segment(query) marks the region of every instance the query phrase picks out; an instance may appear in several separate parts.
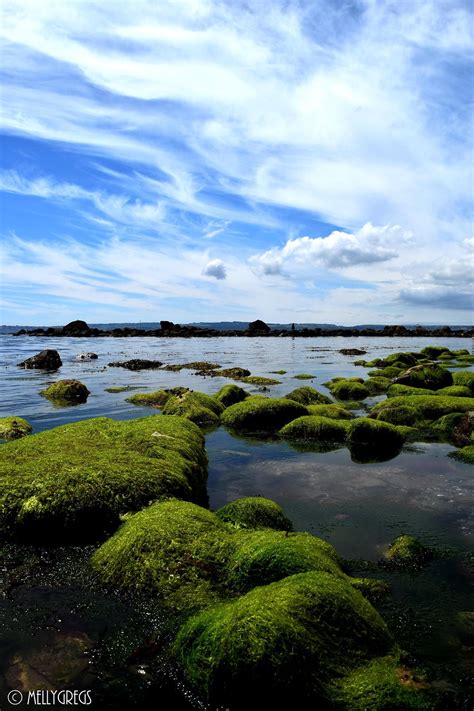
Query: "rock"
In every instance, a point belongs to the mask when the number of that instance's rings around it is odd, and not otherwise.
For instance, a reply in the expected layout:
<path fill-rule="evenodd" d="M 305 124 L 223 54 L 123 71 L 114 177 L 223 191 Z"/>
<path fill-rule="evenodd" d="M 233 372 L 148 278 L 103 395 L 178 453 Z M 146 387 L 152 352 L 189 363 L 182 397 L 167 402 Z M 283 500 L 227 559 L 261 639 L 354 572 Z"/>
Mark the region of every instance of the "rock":
<path fill-rule="evenodd" d="M 85 321 L 81 320 L 76 320 L 69 323 L 63 327 L 62 331 L 62 335 L 67 336 L 89 336 L 92 330 Z"/>
<path fill-rule="evenodd" d="M 237 499 L 227 504 L 216 511 L 216 515 L 224 522 L 240 529 L 255 529 L 268 528 L 281 531 L 292 531 L 293 527 L 291 522 L 286 516 L 282 508 L 277 504 L 271 500 L 263 497 L 255 496 Z"/>
<path fill-rule="evenodd" d="M 333 396 L 340 400 L 362 400 L 370 396 L 371 393 L 365 384 L 360 382 L 356 379 L 338 379 L 334 381 L 331 381 L 328 385 L 329 390 Z"/>
<path fill-rule="evenodd" d="M 348 348 L 350 349 L 340 349 L 339 352 L 344 355 L 354 356 L 359 355 L 363 355 L 367 353 L 367 351 L 362 349 L 352 348 Z"/>
<path fill-rule="evenodd" d="M 162 408 L 172 396 L 176 396 L 180 397 L 191 390 L 181 386 L 176 386 L 178 387 L 147 393 L 138 393 L 126 399 L 127 401 L 138 406 L 146 406 L 158 408 Z"/>
<path fill-rule="evenodd" d="M 392 454 L 398 452 L 406 439 L 397 427 L 386 422 L 365 418 L 356 418 L 348 423 L 348 439 L 351 450 L 357 460 L 362 461 L 370 461 L 372 458 L 377 459 L 379 454 L 386 455 L 390 458 Z"/>
<path fill-rule="evenodd" d="M 438 390 L 453 385 L 453 378 L 451 372 L 439 365 L 433 364 L 420 364 L 410 368 L 396 377 L 393 381 L 394 384 L 398 384 L 421 388 L 425 388 L 433 390 Z"/>
<path fill-rule="evenodd" d="M 247 331 L 252 334 L 268 333 L 272 330 L 266 323 L 261 320 L 257 319 L 256 321 L 249 323 Z"/>
<path fill-rule="evenodd" d="M 160 368 L 164 364 L 161 362 L 156 360 L 138 359 L 133 359 L 126 361 L 122 361 L 112 362 L 107 365 L 110 367 L 121 367 L 133 371 L 148 369 L 156 369 Z"/>
<path fill-rule="evenodd" d="M 54 383 L 44 390 L 40 391 L 40 394 L 48 399 L 69 404 L 80 404 L 86 402 L 90 392 L 86 386 L 78 380 L 72 379 L 64 379 Z"/>
<path fill-rule="evenodd" d="M 234 367 L 232 368 L 224 369 L 213 371 L 212 374 L 217 376 L 224 377 L 232 379 L 241 380 L 242 378 L 250 376 L 252 374 L 249 370 L 239 367 Z"/>
<path fill-rule="evenodd" d="M 317 442 L 336 442 L 340 443 L 344 442 L 347 436 L 348 427 L 350 423 L 345 420 L 340 421 L 335 419 L 314 415 L 309 415 L 300 417 L 292 421 L 281 429 L 279 433 L 282 438 L 290 440 Z"/>
<path fill-rule="evenodd" d="M 412 536 L 406 535 L 401 535 L 394 540 L 384 555 L 386 561 L 392 566 L 407 569 L 418 569 L 423 567 L 432 559 L 433 555 L 432 551 Z"/>
<path fill-rule="evenodd" d="M 0 418 L 0 439 L 7 440 L 14 440 L 19 439 L 31 433 L 32 431 L 32 427 L 28 421 L 20 417 L 10 416 Z"/>
<path fill-rule="evenodd" d="M 74 422 L 0 446 L 0 536 L 36 542 L 42 540 L 55 542 L 76 541 L 92 541 L 117 528 L 122 514 L 140 509 L 157 498 L 174 496 L 201 501 L 205 495 L 207 463 L 203 437 L 198 427 L 184 418 L 155 415 L 130 421 L 118 421 L 103 417 Z"/>
<path fill-rule="evenodd" d="M 29 369 L 42 369 L 52 371 L 57 370 L 62 364 L 59 354 L 56 350 L 52 350 L 46 349 L 18 364 L 18 367 Z"/>
<path fill-rule="evenodd" d="M 91 352 L 84 352 L 77 355 L 76 354 L 75 360 L 78 361 L 89 361 L 94 360 L 98 358 L 98 354 Z"/>
<path fill-rule="evenodd" d="M 213 397 L 201 392 L 186 391 L 182 394 L 168 398 L 163 408 L 163 415 L 178 415 L 190 420 L 200 426 L 209 427 L 219 424 L 219 418 L 224 409 L 223 404 Z"/>
<path fill-rule="evenodd" d="M 460 386 L 468 387 L 471 391 L 471 395 L 474 396 L 474 372 L 470 371 L 459 371 L 454 373 L 453 374 L 453 380 L 455 385 Z"/>
<path fill-rule="evenodd" d="M 299 403 L 303 405 L 324 404 L 328 405 L 333 404 L 330 398 L 317 391 L 317 390 L 309 386 L 303 386 L 292 391 L 285 396 L 285 398 Z"/>
<path fill-rule="evenodd" d="M 254 433 L 261 433 L 276 432 L 284 425 L 300 416 L 307 414 L 306 407 L 292 400 L 284 398 L 268 398 L 261 396 L 252 396 L 225 409 L 221 417 L 222 423 L 232 429 Z"/>
<path fill-rule="evenodd" d="M 238 386 L 233 384 L 229 384 L 222 387 L 214 396 L 225 408 L 236 403 L 246 399 L 250 395 L 245 390 Z"/>

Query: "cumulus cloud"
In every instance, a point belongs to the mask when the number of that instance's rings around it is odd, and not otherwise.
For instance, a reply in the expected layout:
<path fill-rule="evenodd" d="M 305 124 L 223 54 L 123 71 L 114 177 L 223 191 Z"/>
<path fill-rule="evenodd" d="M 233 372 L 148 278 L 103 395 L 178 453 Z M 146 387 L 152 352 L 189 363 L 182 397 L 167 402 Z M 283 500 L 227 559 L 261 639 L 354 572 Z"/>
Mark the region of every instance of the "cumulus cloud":
<path fill-rule="evenodd" d="M 219 259 L 216 259 L 209 261 L 203 271 L 203 275 L 207 276 L 212 277 L 218 280 L 222 280 L 226 278 L 227 274 L 225 264 Z"/>
<path fill-rule="evenodd" d="M 401 300 L 407 303 L 415 305 L 427 305 L 440 308 L 458 310 L 472 311 L 474 306 L 474 296 L 472 287 L 474 274 L 474 260 L 472 253 L 466 261 L 456 261 L 450 260 L 429 272 L 416 283 L 411 283 L 408 287 L 401 290 L 399 295 Z"/>
<path fill-rule="evenodd" d="M 368 222 L 360 229 L 353 233 L 334 231 L 328 236 L 311 238 L 307 236 L 288 240 L 282 248 L 274 248 L 251 258 L 251 262 L 264 274 L 271 275 L 280 274 L 291 267 L 306 268 L 321 266 L 331 269 L 342 269 L 362 264 L 370 264 L 391 260 L 398 256 L 398 249 L 412 239 L 412 233 L 397 225 L 375 226 Z"/>

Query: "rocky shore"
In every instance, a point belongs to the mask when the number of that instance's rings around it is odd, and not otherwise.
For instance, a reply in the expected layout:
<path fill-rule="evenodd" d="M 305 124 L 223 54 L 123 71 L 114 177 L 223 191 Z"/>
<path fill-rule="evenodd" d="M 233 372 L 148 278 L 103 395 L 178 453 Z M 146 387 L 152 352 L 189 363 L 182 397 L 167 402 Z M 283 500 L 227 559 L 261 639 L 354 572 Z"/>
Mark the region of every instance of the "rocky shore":
<path fill-rule="evenodd" d="M 62 327 L 37 328 L 32 330 L 22 329 L 12 335 L 18 336 L 67 337 L 173 337 L 185 338 L 198 337 L 204 338 L 219 337 L 333 337 L 341 336 L 346 337 L 362 336 L 373 337 L 472 337 L 472 328 L 452 329 L 448 326 L 432 329 L 419 326 L 411 329 L 401 325 L 392 325 L 386 326 L 382 329 L 369 328 L 365 329 L 353 328 L 299 328 L 295 325 L 290 329 L 273 329 L 261 320 L 252 321 L 245 330 L 223 330 L 176 324 L 169 321 L 160 321 L 160 328 L 149 330 L 134 328 L 116 328 L 109 330 L 103 330 L 91 327 L 83 320 L 75 320 Z"/>

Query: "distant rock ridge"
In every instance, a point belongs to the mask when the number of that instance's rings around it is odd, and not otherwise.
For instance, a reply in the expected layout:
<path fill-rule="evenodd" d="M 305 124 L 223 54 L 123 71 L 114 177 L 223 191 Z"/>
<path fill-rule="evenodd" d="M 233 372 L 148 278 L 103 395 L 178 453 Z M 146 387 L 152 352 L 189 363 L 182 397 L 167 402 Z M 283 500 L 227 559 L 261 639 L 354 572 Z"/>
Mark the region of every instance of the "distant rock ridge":
<path fill-rule="evenodd" d="M 160 321 L 160 328 L 146 330 L 141 328 L 121 327 L 110 329 L 100 329 L 96 327 L 90 327 L 84 320 L 75 320 L 62 327 L 37 328 L 33 329 L 21 329 L 12 335 L 16 336 L 87 337 L 177 337 L 183 338 L 200 337 L 281 337 L 356 336 L 375 337 L 385 336 L 392 337 L 470 337 L 474 334 L 471 327 L 452 328 L 448 326 L 444 326 L 437 328 L 427 328 L 419 326 L 410 328 L 400 325 L 392 325 L 381 328 L 351 328 L 345 327 L 323 328 L 272 328 L 262 320 L 258 319 L 249 323 L 247 329 L 233 329 L 225 330 L 213 328 L 203 328 L 191 325 L 181 325 L 165 320 Z"/>

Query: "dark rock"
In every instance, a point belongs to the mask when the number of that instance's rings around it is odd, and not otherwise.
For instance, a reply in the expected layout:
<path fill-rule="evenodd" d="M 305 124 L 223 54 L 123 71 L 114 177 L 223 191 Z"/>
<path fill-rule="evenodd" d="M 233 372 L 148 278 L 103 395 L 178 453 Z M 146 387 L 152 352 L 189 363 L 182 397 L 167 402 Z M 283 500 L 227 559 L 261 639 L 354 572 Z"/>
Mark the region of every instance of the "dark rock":
<path fill-rule="evenodd" d="M 94 360 L 98 358 L 98 354 L 91 352 L 85 352 L 77 355 L 76 354 L 75 360 L 78 361 L 89 361 Z"/>
<path fill-rule="evenodd" d="M 163 364 L 162 362 L 154 360 L 140 359 L 133 359 L 126 361 L 120 361 L 108 363 L 109 367 L 121 367 L 125 368 L 129 370 L 135 371 L 147 369 L 156 369 L 160 368 Z"/>
<path fill-rule="evenodd" d="M 437 364 L 421 364 L 412 367 L 402 373 L 392 381 L 395 384 L 405 385 L 433 390 L 437 390 L 453 385 L 453 378 L 450 371 Z"/>
<path fill-rule="evenodd" d="M 91 330 L 87 323 L 82 320 L 76 320 L 69 323 L 63 327 L 62 331 L 62 335 L 67 336 L 87 336 L 90 334 Z"/>
<path fill-rule="evenodd" d="M 268 333 L 272 330 L 266 323 L 261 320 L 257 319 L 256 321 L 249 323 L 248 332 L 251 333 Z"/>
<path fill-rule="evenodd" d="M 34 356 L 33 356 L 18 364 L 18 367 L 29 369 L 41 369 L 53 371 L 58 369 L 62 364 L 59 354 L 56 350 L 51 350 L 47 349 L 42 351 Z"/>
<path fill-rule="evenodd" d="M 343 349 L 339 350 L 340 353 L 344 355 L 356 356 L 357 355 L 363 355 L 367 353 L 367 351 L 360 349 L 355 348 L 352 348 L 348 349 Z"/>

